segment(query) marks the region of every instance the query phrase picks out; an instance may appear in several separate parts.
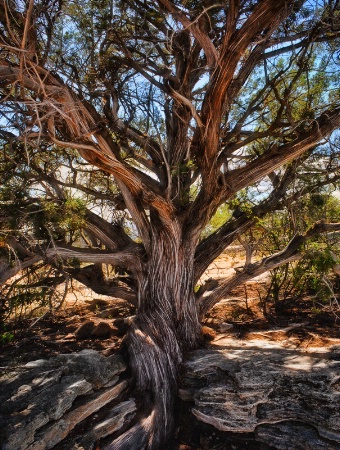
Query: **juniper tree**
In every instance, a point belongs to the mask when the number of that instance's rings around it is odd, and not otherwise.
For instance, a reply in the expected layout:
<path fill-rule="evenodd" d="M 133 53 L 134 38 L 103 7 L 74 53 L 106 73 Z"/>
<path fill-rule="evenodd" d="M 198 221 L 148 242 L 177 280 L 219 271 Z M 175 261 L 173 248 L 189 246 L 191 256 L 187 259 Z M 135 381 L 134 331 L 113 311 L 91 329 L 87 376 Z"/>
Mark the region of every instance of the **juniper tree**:
<path fill-rule="evenodd" d="M 322 169 L 311 183 L 317 188 L 339 181 L 337 131 L 340 123 L 339 59 L 340 13 L 338 1 L 269 0 L 191 1 L 135 1 L 77 0 L 73 2 L 1 0 L 0 19 L 1 58 L 0 63 L 2 166 L 8 185 L 15 180 L 24 196 L 17 215 L 32 212 L 25 220 L 32 224 L 30 236 L 23 222 L 3 230 L 3 243 L 17 255 L 11 266 L 2 262 L 2 283 L 25 269 L 51 267 L 56 284 L 72 276 L 98 292 L 126 299 L 137 306 L 137 313 L 126 337 L 129 361 L 137 393 L 144 395 L 139 421 L 110 445 L 110 449 L 163 448 L 173 430 L 173 407 L 183 353 L 201 344 L 201 321 L 205 314 L 234 287 L 270 269 L 297 258 L 302 244 L 319 233 L 338 230 L 340 224 L 320 222 L 293 237 L 282 250 L 259 261 L 247 260 L 244 268 L 233 276 L 198 285 L 198 281 L 207 268 L 238 236 L 271 211 L 281 209 L 307 190 L 305 179 L 308 166 Z M 74 227 L 82 232 L 83 245 L 53 219 L 50 229 L 46 225 L 46 202 L 75 212 L 79 220 Z M 227 204 L 232 213 L 218 229 L 207 235 L 204 231 L 220 207 Z M 122 220 L 111 223 L 113 209 L 133 222 L 132 235 L 127 233 Z M 104 264 L 114 267 L 125 276 L 111 279 L 104 274 Z M 78 206 L 70 203 L 67 189 L 78 189 L 81 194 Z M 98 199 L 108 205 L 102 217 L 97 209 L 91 210 Z M 45 215 L 40 227 L 36 225 L 41 205 Z M 91 185 L 89 172 L 100 173 L 100 177 Z M 44 206 L 39 196 L 38 183 L 44 188 Z M 74 259 L 81 263 L 79 267 L 71 266 Z"/>

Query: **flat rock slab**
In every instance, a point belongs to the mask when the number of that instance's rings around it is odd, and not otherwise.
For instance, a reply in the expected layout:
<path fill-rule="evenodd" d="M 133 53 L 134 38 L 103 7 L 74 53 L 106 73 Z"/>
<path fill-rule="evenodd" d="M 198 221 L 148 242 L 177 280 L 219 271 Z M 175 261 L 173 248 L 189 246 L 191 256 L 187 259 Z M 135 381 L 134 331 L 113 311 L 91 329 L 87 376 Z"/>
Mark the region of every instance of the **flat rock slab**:
<path fill-rule="evenodd" d="M 71 448 L 60 444 L 77 425 L 119 397 L 121 393 L 125 391 L 128 383 L 124 381 L 119 382 L 119 374 L 125 370 L 126 366 L 121 357 L 115 356 L 105 357 L 93 350 L 84 350 L 78 353 L 62 354 L 49 360 L 39 360 L 30 362 L 23 366 L 9 368 L 0 375 L 0 449 L 5 450 L 42 450 L 56 448 Z M 110 417 L 110 421 L 92 430 L 88 430 L 87 437 L 87 449 L 91 448 L 91 436 L 96 439 L 123 426 L 126 415 L 131 415 L 135 409 L 134 402 L 130 400 L 127 407 L 116 408 L 116 414 Z"/>
<path fill-rule="evenodd" d="M 192 411 L 198 420 L 211 425 L 225 434 L 246 435 L 250 433 L 256 440 L 276 449 L 295 450 L 303 449 L 340 450 L 340 342 L 327 348 L 299 349 L 271 340 L 272 334 L 262 334 L 247 341 L 221 335 L 209 347 L 192 353 L 186 363 L 186 380 L 180 395 L 183 399 L 195 402 Z M 9 368 L 0 375 L 0 448 L 4 450 L 43 450 L 47 449 L 68 450 L 97 448 L 95 443 L 124 427 L 136 415 L 136 405 L 132 399 L 122 402 L 120 395 L 126 393 L 127 381 L 119 381 L 119 374 L 126 369 L 125 363 L 119 356 L 105 357 L 92 350 L 85 350 L 78 353 L 58 356 L 49 360 L 38 360 L 19 367 Z M 201 446 L 206 450 L 212 447 Z"/>
<path fill-rule="evenodd" d="M 226 337 L 215 341 L 210 348 L 194 352 L 186 363 L 187 373 L 184 388 L 179 395 L 185 400 L 194 400 L 192 411 L 196 418 L 215 427 L 220 431 L 236 433 L 255 433 L 256 440 L 267 444 L 275 448 L 296 450 L 301 449 L 340 449 L 340 345 L 335 345 L 327 349 L 315 349 L 311 352 L 285 347 L 278 342 L 255 339 L 247 341 Z"/>

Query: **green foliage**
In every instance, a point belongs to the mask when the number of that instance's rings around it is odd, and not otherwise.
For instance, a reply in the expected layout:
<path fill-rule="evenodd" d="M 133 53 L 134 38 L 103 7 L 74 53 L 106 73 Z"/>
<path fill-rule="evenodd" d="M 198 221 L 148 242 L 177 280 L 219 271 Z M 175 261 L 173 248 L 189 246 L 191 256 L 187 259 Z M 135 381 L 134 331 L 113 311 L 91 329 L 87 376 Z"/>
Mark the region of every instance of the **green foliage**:
<path fill-rule="evenodd" d="M 310 249 L 308 249 L 303 259 L 298 263 L 293 272 L 291 282 L 295 289 L 295 291 L 301 295 L 304 292 L 314 295 L 318 301 L 328 302 L 331 295 L 329 284 L 325 282 L 325 277 L 328 277 L 331 273 L 336 260 L 333 253 L 329 248 L 322 249 L 321 245 L 314 242 Z"/>
<path fill-rule="evenodd" d="M 78 198 L 68 198 L 65 202 L 63 206 L 63 210 L 64 216 L 61 222 L 61 226 L 65 227 L 66 230 L 70 231 L 74 231 L 84 226 L 85 218 L 86 205 L 84 201 Z"/>
<path fill-rule="evenodd" d="M 252 218 L 252 209 L 253 205 L 251 201 L 251 193 L 250 195 L 247 189 L 244 189 L 238 193 L 236 197 L 232 199 L 229 203 L 229 207 L 233 212 L 237 211 L 237 214 L 244 213 L 248 216 Z"/>
<path fill-rule="evenodd" d="M 31 290 L 27 289 L 23 286 L 18 286 L 18 292 L 8 298 L 9 309 L 14 310 L 19 307 L 27 307 L 33 305 L 34 303 L 38 303 L 42 306 L 45 306 L 47 303 L 47 289 L 43 288 L 39 289 L 33 289 Z"/>
<path fill-rule="evenodd" d="M 0 346 L 5 344 L 10 343 L 14 340 L 14 334 L 12 332 L 6 331 L 1 332 L 0 330 Z"/>
<path fill-rule="evenodd" d="M 60 239 L 65 237 L 65 233 L 74 233 L 79 230 L 84 226 L 85 222 L 86 204 L 84 200 L 77 198 L 68 197 L 65 201 L 61 202 L 61 201 L 56 202 L 49 200 L 44 200 L 41 202 L 41 206 L 32 217 L 36 235 L 41 239 L 45 239 L 52 235 L 53 239 Z"/>
<path fill-rule="evenodd" d="M 230 219 L 232 215 L 231 212 L 230 208 L 228 204 L 224 204 L 219 207 L 214 215 L 211 219 L 208 224 L 205 228 L 202 234 L 202 238 L 206 237 L 213 233 L 213 232 L 217 230 Z"/>
<path fill-rule="evenodd" d="M 300 260 L 276 268 L 270 271 L 270 283 L 266 297 L 263 301 L 263 308 L 266 309 L 266 303 L 271 299 L 274 303 L 276 309 L 280 310 L 280 304 L 289 298 L 296 298 L 306 295 L 312 296 L 318 302 L 329 302 L 332 295 L 330 279 L 333 275 L 332 269 L 335 264 L 339 263 L 340 247 L 340 237 L 330 238 L 326 236 L 319 236 L 304 245 L 304 248 L 300 249 L 302 256 Z M 299 213 L 292 222 L 291 213 L 284 211 L 272 215 L 263 222 L 265 232 L 261 238 L 257 240 L 259 252 L 264 256 L 274 253 L 284 247 L 297 231 L 304 233 L 315 221 L 326 218 L 329 222 L 335 218 L 339 218 L 340 201 L 334 196 L 324 193 L 313 193 L 302 199 L 299 205 Z"/>

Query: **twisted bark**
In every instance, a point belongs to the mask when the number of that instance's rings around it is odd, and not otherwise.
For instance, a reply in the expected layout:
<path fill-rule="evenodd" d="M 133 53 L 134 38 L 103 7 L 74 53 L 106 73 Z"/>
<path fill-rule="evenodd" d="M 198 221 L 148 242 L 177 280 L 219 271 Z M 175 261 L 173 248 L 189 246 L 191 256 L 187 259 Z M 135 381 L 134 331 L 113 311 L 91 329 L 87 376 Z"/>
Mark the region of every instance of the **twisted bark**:
<path fill-rule="evenodd" d="M 150 258 L 145 269 L 146 282 L 140 288 L 139 308 L 137 316 L 128 333 L 126 340 L 130 365 L 139 395 L 142 414 L 141 420 L 124 434 L 107 446 L 105 450 L 128 450 L 145 448 L 154 450 L 162 448 L 171 436 L 174 424 L 174 404 L 177 393 L 178 370 L 181 363 L 183 350 L 195 348 L 200 343 L 201 331 L 193 289 L 193 259 L 192 242 L 183 242 L 178 222 L 164 227 L 159 224 L 155 227 Z"/>

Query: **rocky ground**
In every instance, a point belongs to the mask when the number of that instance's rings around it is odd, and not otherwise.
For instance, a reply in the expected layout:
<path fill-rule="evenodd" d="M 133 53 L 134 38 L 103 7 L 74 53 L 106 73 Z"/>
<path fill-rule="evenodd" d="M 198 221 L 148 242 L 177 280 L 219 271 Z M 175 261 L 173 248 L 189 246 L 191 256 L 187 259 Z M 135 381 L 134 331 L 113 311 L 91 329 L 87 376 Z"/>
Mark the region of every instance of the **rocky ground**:
<path fill-rule="evenodd" d="M 263 315 L 263 299 L 267 279 L 261 278 L 236 289 L 225 299 L 213 308 L 204 322 L 205 348 L 189 355 L 183 372 L 178 411 L 178 425 L 172 448 L 186 450 L 260 449 L 340 449 L 340 416 L 337 408 L 340 403 L 340 321 L 326 304 L 321 309 L 313 297 L 284 301 L 276 311 L 270 301 L 267 307 L 267 315 Z M 66 426 L 72 429 L 69 439 L 60 440 L 51 447 L 37 447 L 37 441 L 23 448 L 65 450 L 81 448 L 80 443 L 123 426 L 126 417 L 132 417 L 136 408 L 133 399 L 121 403 L 121 394 L 128 387 L 124 383 L 124 368 L 119 362 L 119 348 L 135 312 L 133 307 L 121 300 L 92 297 L 85 291 L 71 298 L 57 311 L 13 322 L 7 329 L 13 338 L 0 344 L 0 402 L 6 402 L 9 397 L 8 390 L 13 389 L 11 404 L 22 402 L 26 394 L 30 405 L 30 394 L 16 385 L 41 384 L 41 370 L 48 374 L 53 369 L 57 375 L 46 379 L 52 386 L 62 380 L 66 384 L 60 395 L 61 411 L 45 411 L 37 422 L 37 435 L 42 443 L 51 435 L 62 437 Z M 225 276 L 243 262 L 237 250 L 210 267 L 204 278 Z M 91 374 L 73 359 L 76 354 L 81 354 L 79 361 L 95 358 L 98 369 Z M 92 405 L 82 423 L 74 429 L 70 424 L 84 415 L 84 399 Z M 18 426 L 18 417 L 12 417 L 13 437 Z M 107 364 L 113 364 L 115 368 L 106 378 Z M 49 360 L 36 367 L 31 361 Z M 19 450 L 14 437 L 13 444 L 9 449 Z M 6 413 L 2 418 L 4 430 L 7 420 Z M 66 422 L 62 422 L 61 414 L 66 414 Z M 123 370 L 122 379 L 115 375 Z M 74 383 L 73 376 L 78 376 L 79 380 Z"/>
<path fill-rule="evenodd" d="M 279 315 L 272 311 L 267 317 L 263 316 L 259 299 L 261 280 L 235 290 L 230 297 L 216 305 L 205 321 L 204 332 L 206 339 L 206 348 L 189 356 L 183 377 L 179 400 L 181 416 L 173 445 L 174 449 L 201 450 L 226 449 L 324 448 L 330 450 L 340 448 L 340 437 L 330 438 L 336 427 L 340 428 L 340 422 L 329 422 L 315 419 L 315 415 L 304 424 L 301 418 L 310 409 L 319 410 L 319 416 L 324 419 L 332 408 L 336 410 L 339 403 L 340 351 L 340 325 L 333 313 L 326 308 L 322 311 L 315 311 L 312 299 L 302 299 L 298 302 L 287 303 Z M 17 322 L 13 341 L 1 346 L 0 367 L 5 374 L 31 361 L 56 357 L 61 354 L 73 354 L 87 349 L 96 351 L 106 357 L 115 357 L 134 313 L 133 308 L 123 301 L 115 300 L 92 299 L 87 301 L 68 304 L 56 314 L 45 316 L 39 320 L 33 319 Z M 315 392 L 312 400 L 306 407 L 297 393 L 292 407 L 287 402 L 292 393 L 283 388 L 288 380 L 294 379 L 302 394 L 307 390 Z M 282 411 L 274 409 L 281 401 L 290 412 L 289 417 L 281 418 Z M 287 447 L 280 447 L 273 438 L 278 435 L 287 442 Z M 69 450 L 69 442 L 51 447 L 57 450 Z M 113 389 L 103 384 L 98 396 L 105 395 L 106 390 Z M 293 438 L 294 434 L 302 436 L 300 444 Z M 312 381 L 304 377 L 305 373 L 312 374 Z M 323 364 L 328 370 L 319 372 Z M 237 385 L 237 392 L 231 388 L 232 384 Z M 131 402 L 126 410 L 135 407 Z M 105 406 L 100 415 L 105 414 Z M 306 447 L 306 439 L 311 443 Z M 281 368 L 278 376 L 277 366 Z"/>
<path fill-rule="evenodd" d="M 81 301 L 67 303 L 57 312 L 47 314 L 40 318 L 20 320 L 8 325 L 7 329 L 13 336 L 10 342 L 3 342 L 1 346 L 0 367 L 4 367 L 56 355 L 60 353 L 69 353 L 87 349 L 93 349 L 107 356 L 117 352 L 128 327 L 135 313 L 134 308 L 126 302 L 118 299 L 111 300 L 94 298 Z M 255 281 L 235 289 L 230 296 L 219 303 L 212 309 L 204 322 L 204 333 L 207 342 L 217 342 L 226 333 L 234 339 L 240 339 L 245 342 L 254 338 L 266 341 L 270 339 L 286 345 L 307 350 L 311 347 L 330 347 L 340 339 L 340 321 L 327 306 L 321 310 L 316 309 L 313 299 L 306 298 L 292 301 L 286 301 L 278 314 L 271 308 L 268 315 L 264 317 L 259 299 L 259 289 L 263 289 L 264 281 Z"/>

